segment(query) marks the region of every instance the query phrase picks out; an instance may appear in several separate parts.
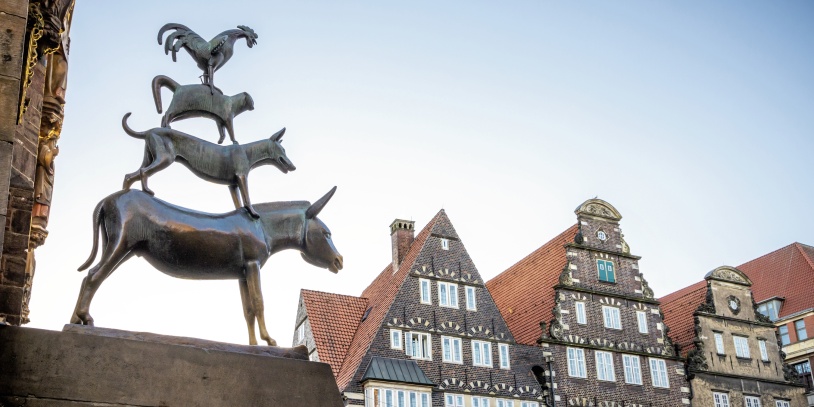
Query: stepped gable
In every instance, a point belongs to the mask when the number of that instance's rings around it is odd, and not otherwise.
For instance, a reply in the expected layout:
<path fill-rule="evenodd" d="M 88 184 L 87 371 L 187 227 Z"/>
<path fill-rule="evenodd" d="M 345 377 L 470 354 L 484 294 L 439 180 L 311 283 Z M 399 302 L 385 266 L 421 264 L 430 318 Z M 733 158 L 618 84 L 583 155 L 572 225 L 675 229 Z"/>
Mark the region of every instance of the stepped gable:
<path fill-rule="evenodd" d="M 316 348 L 321 361 L 330 364 L 334 378 L 339 374 L 339 370 L 362 317 L 367 307 L 368 300 L 364 298 L 302 289 L 301 295 L 309 320 Z"/>
<path fill-rule="evenodd" d="M 449 224 L 448 218 L 442 208 L 415 238 L 409 250 L 395 273 L 390 263 L 384 269 L 362 293 L 362 297 L 367 299 L 369 312 L 367 318 L 359 323 L 356 333 L 348 349 L 337 378 L 337 384 L 341 392 L 345 389 L 353 378 L 370 346 L 373 339 L 381 326 L 383 319 L 389 310 L 395 296 L 416 260 L 427 239 L 435 228 L 437 223 L 442 220 Z M 439 233 L 447 233 L 445 227 L 439 227 Z"/>
<path fill-rule="evenodd" d="M 781 294 L 785 298 L 779 314 L 781 318 L 802 311 L 814 308 L 814 298 L 811 294 L 811 281 L 814 281 L 814 247 L 796 242 L 787 246 L 745 263 L 737 267 L 753 281 L 752 289 L 755 301 L 760 302 Z"/>
<path fill-rule="evenodd" d="M 659 299 L 664 317 L 664 324 L 670 328 L 670 337 L 675 344 L 679 345 L 681 355 L 685 357 L 688 352 L 696 347 L 693 342 L 695 335 L 695 331 L 693 315 L 699 305 L 705 302 L 707 287 L 706 281 L 701 281 L 669 294 Z"/>
<path fill-rule="evenodd" d="M 579 227 L 575 224 L 485 284 L 517 343 L 534 346 L 541 333 L 539 322 L 544 321 L 548 323 L 552 318 L 552 311 L 555 299 L 554 288 L 558 283 L 559 276 L 567 263 L 565 245 L 573 242 Z"/>

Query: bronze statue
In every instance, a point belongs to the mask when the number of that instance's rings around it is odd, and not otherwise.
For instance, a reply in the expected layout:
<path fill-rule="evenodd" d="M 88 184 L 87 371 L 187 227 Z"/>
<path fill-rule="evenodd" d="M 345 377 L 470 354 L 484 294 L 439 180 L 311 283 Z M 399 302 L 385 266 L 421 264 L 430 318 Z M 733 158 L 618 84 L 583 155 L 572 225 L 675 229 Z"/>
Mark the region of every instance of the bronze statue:
<path fill-rule="evenodd" d="M 184 48 L 196 62 L 199 68 L 204 71 L 203 83 L 210 86 L 210 91 L 214 94 L 213 74 L 233 56 L 235 41 L 240 38 L 245 38 L 249 48 L 256 44 L 258 36 L 251 28 L 242 25 L 235 29 L 224 31 L 208 42 L 184 25 L 175 23 L 168 23 L 159 30 L 157 38 L 160 46 L 165 31 L 176 30 L 167 36 L 164 48 L 167 55 L 172 50 L 172 59 L 176 61 L 176 54 L 180 49 Z"/>
<path fill-rule="evenodd" d="M 83 281 L 71 323 L 94 325 L 89 309 L 93 296 L 103 281 L 122 263 L 134 255 L 143 257 L 158 270 L 171 276 L 187 279 L 238 279 L 251 344 L 257 344 L 253 325 L 257 321 L 262 339 L 273 347 L 277 342 L 269 336 L 265 326 L 263 300 L 260 286 L 259 271 L 271 255 L 285 249 L 299 249 L 304 260 L 317 267 L 326 268 L 335 273 L 343 268 L 343 259 L 334 246 L 329 229 L 317 216 L 335 192 L 335 187 L 313 204 L 304 201 L 265 203 L 255 205 L 261 217 L 257 221 L 240 210 L 222 214 L 208 214 L 176 206 L 160 200 L 138 190 L 119 191 L 103 199 L 96 207 L 93 214 L 94 239 L 90 257 L 78 270 L 83 270 L 90 266 L 97 254 L 100 231 L 103 239 L 101 261 L 89 271 Z"/>
<path fill-rule="evenodd" d="M 235 116 L 247 110 L 254 110 L 254 102 L 250 95 L 245 92 L 232 96 L 225 96 L 216 86 L 211 94 L 208 85 L 181 85 L 167 76 L 159 75 L 152 80 L 152 90 L 157 112 L 162 114 L 161 88 L 165 87 L 173 91 L 173 97 L 161 123 L 161 127 L 169 127 L 169 123 L 178 120 L 195 117 L 206 117 L 216 121 L 219 133 L 218 145 L 222 143 L 225 137 L 224 128 L 228 131 L 231 142 L 237 144 L 234 134 L 233 121 Z"/>
<path fill-rule="evenodd" d="M 122 125 L 126 133 L 132 137 L 145 140 L 144 160 L 140 169 L 125 176 L 123 189 L 127 190 L 136 180 L 140 180 L 144 191 L 152 196 L 154 192 L 147 187 L 147 178 L 178 160 L 197 176 L 211 182 L 228 185 L 234 203 L 236 208 L 245 207 L 254 218 L 260 215 L 252 207 L 249 195 L 247 178 L 250 170 L 257 166 L 271 164 L 284 173 L 297 169 L 286 155 L 281 143 L 285 128 L 266 139 L 242 145 L 219 146 L 179 131 L 167 128 L 155 128 L 142 132 L 136 132 L 128 126 L 126 122 L 131 113 L 127 113 L 122 120 Z M 242 199 L 242 206 L 237 194 L 238 190 Z"/>

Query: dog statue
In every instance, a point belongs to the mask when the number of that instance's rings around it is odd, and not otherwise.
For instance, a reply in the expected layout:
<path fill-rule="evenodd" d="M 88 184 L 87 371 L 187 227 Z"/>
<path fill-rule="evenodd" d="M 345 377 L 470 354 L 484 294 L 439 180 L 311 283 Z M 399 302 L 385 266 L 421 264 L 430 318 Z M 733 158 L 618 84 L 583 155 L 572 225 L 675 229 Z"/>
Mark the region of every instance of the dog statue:
<path fill-rule="evenodd" d="M 234 117 L 245 111 L 254 109 L 254 102 L 250 95 L 245 92 L 232 96 L 225 96 L 220 89 L 216 88 L 210 91 L 210 86 L 197 84 L 189 85 L 181 85 L 169 77 L 162 75 L 157 75 L 152 82 L 152 90 L 157 112 L 162 114 L 161 88 L 166 87 L 174 93 L 169 107 L 162 118 L 161 127 L 169 127 L 170 122 L 195 117 L 206 117 L 212 119 L 216 122 L 220 136 L 217 144 L 224 142 L 225 136 L 224 129 L 228 132 L 232 143 L 237 144 L 234 134 L 233 121 Z"/>
<path fill-rule="evenodd" d="M 144 160 L 140 169 L 125 176 L 123 189 L 127 190 L 136 180 L 140 180 L 144 192 L 154 196 L 153 191 L 148 188 L 147 181 L 149 176 L 167 167 L 175 161 L 179 161 L 197 176 L 208 181 L 228 186 L 236 208 L 245 207 L 254 218 L 260 217 L 251 205 L 247 179 L 249 171 L 256 166 L 271 164 L 284 173 L 297 169 L 286 155 L 281 143 L 285 128 L 266 139 L 242 145 L 220 146 L 173 129 L 160 127 L 142 132 L 137 132 L 128 127 L 127 120 L 131 113 L 127 113 L 122 120 L 122 125 L 126 133 L 132 137 L 145 140 Z M 242 199 L 242 206 L 238 197 L 238 190 Z"/>

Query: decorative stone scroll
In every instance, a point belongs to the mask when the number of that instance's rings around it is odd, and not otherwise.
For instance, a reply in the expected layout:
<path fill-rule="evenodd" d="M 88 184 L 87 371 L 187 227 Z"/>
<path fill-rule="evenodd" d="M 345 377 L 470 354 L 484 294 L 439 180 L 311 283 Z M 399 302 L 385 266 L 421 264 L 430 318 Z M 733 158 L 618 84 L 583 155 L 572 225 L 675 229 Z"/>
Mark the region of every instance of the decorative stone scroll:
<path fill-rule="evenodd" d="M 622 219 L 622 215 L 610 204 L 606 201 L 594 198 L 586 201 L 575 210 L 576 215 L 583 215 L 605 219 L 616 222 L 620 221 Z"/>
<path fill-rule="evenodd" d="M 751 286 L 752 284 L 751 280 L 741 271 L 736 268 L 728 266 L 721 266 L 709 272 L 704 278 L 708 280 L 713 279 L 747 286 Z"/>

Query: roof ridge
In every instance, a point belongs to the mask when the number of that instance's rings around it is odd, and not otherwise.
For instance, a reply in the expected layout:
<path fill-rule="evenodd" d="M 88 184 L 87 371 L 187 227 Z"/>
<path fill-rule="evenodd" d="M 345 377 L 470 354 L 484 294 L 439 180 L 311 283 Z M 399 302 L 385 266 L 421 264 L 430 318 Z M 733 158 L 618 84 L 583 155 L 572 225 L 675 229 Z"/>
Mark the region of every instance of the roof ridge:
<path fill-rule="evenodd" d="M 805 246 L 804 245 L 798 242 L 794 242 L 793 244 L 798 250 L 806 261 L 811 269 L 814 270 L 814 262 L 812 262 L 812 260 L 801 246 Z M 814 247 L 811 248 L 814 249 Z M 812 246 L 807 246 L 810 247 Z"/>
<path fill-rule="evenodd" d="M 415 262 L 434 226 L 445 213 L 443 209 L 437 213 L 433 217 L 418 234 L 412 243 L 397 271 L 391 275 L 402 274 L 398 284 L 398 288 L 389 293 L 383 293 L 390 298 L 376 298 L 376 300 L 380 300 L 386 304 L 369 304 L 375 300 L 372 297 L 376 294 L 372 294 L 367 306 L 371 307 L 371 314 L 373 314 L 372 310 L 377 305 L 386 305 L 385 310 L 376 310 L 374 318 L 369 321 L 377 324 L 369 325 L 377 331 L 383 319 L 390 310 L 398 290 L 405 281 L 407 273 L 403 273 L 403 270 L 409 270 Z M 352 379 L 359 367 L 365 354 L 368 352 L 375 334 L 363 333 L 358 327 L 356 332 L 343 359 L 342 365 L 337 376 L 337 383 L 340 391 L 344 389 Z M 360 350 L 362 356 L 354 366 L 349 365 L 347 367 L 345 363 L 350 363 L 351 352 L 354 352 L 353 346 L 358 340 L 366 342 Z M 384 276 L 392 268 L 389 264 L 363 292 L 367 291 Z M 362 338 L 360 335 L 368 334 L 368 338 Z"/>
<path fill-rule="evenodd" d="M 325 294 L 339 296 L 348 297 L 358 299 L 367 299 L 366 297 L 350 295 L 346 294 L 334 293 L 323 291 L 306 289 L 302 288 L 300 292 L 306 292 L 320 294 Z"/>
<path fill-rule="evenodd" d="M 561 236 L 566 234 L 574 227 L 579 225 L 575 224 L 570 226 L 532 251 L 527 255 L 522 258 L 495 276 L 487 282 L 487 284 L 494 282 L 501 278 L 505 275 L 508 275 L 507 271 L 511 270 L 525 261 L 534 256 L 537 255 L 540 250 L 544 248 L 550 244 L 554 244 Z"/>

